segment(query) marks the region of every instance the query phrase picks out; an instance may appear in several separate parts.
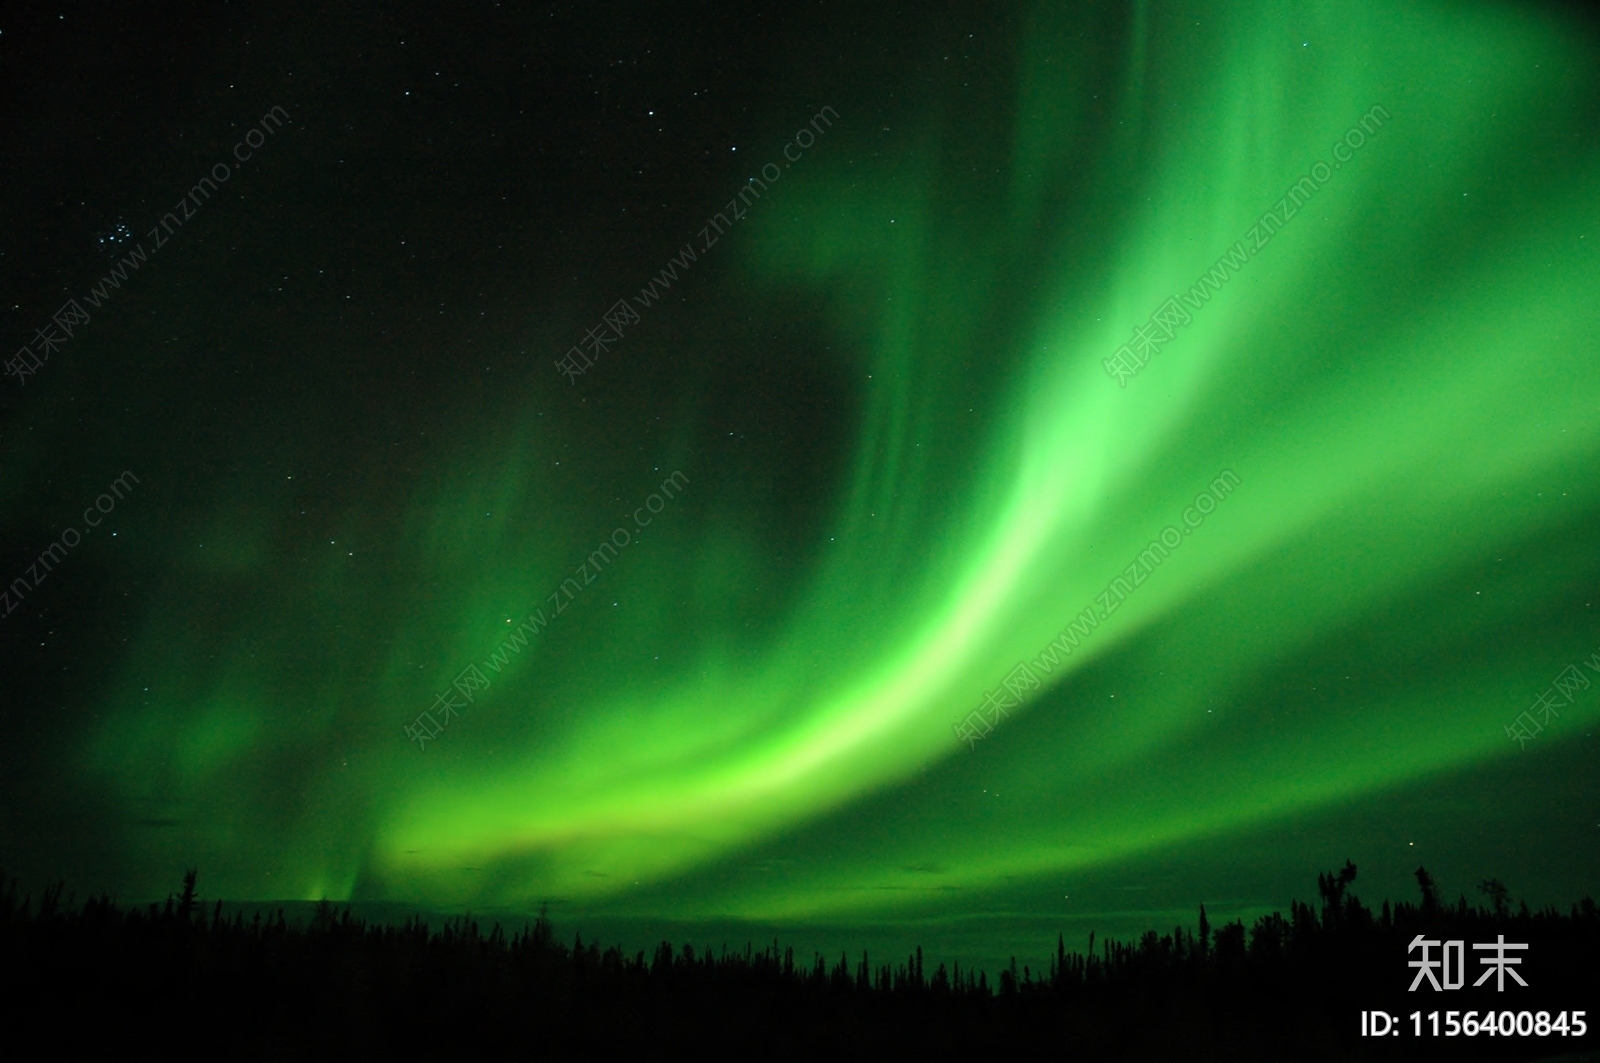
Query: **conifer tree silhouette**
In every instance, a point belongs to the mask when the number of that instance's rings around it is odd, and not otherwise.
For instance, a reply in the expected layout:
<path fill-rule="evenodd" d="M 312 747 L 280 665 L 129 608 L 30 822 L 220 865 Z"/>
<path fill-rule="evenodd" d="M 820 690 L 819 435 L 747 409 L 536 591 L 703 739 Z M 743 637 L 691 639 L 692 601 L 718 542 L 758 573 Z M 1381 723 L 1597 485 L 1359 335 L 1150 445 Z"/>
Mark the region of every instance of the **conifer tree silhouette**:
<path fill-rule="evenodd" d="M 1482 881 L 1479 885 L 1479 890 L 1488 897 L 1491 902 L 1494 915 L 1498 918 L 1502 919 L 1506 918 L 1509 912 L 1509 890 L 1497 877 Z"/>
<path fill-rule="evenodd" d="M 1347 859 L 1346 865 L 1336 876 L 1332 873 L 1318 873 L 1318 888 L 1323 900 L 1323 926 L 1332 926 L 1337 924 L 1343 914 L 1344 896 L 1349 885 L 1355 880 L 1357 873 L 1356 865 Z"/>
<path fill-rule="evenodd" d="M 1435 885 L 1431 875 L 1420 865 L 1414 873 L 1421 893 L 1421 905 L 1423 912 L 1432 914 L 1437 911 L 1438 907 Z"/>
<path fill-rule="evenodd" d="M 181 922 L 188 923 L 196 907 L 197 901 L 197 893 L 196 889 L 197 875 L 197 869 L 190 869 L 184 876 L 184 887 L 178 907 L 177 914 Z"/>

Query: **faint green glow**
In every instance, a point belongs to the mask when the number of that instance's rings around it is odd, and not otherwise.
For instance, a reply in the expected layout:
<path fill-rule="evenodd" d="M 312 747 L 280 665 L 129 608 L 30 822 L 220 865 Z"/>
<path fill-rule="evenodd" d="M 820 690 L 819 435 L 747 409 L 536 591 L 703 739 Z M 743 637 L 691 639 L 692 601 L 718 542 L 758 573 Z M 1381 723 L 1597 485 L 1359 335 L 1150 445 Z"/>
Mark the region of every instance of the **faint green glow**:
<path fill-rule="evenodd" d="M 1593 636 L 1538 647 L 1493 634 L 1570 592 L 1570 557 L 1522 553 L 1497 572 L 1495 609 L 1464 601 L 1431 622 L 1400 622 L 1463 573 L 1568 527 L 1595 504 L 1600 385 L 1593 324 L 1600 288 L 1587 221 L 1600 204 L 1591 155 L 1535 164 L 1583 132 L 1592 65 L 1569 34 L 1516 8 L 1330 3 L 1209 7 L 1201 24 L 1141 3 L 1122 25 L 1118 76 L 1092 77 L 1106 45 L 1055 5 L 1042 5 L 1024 36 L 1013 101 L 932 104 L 911 156 L 873 158 L 847 140 L 875 102 L 840 102 L 841 122 L 734 248 L 751 283 L 839 295 L 830 352 L 863 395 L 858 445 L 803 592 L 758 643 L 730 624 L 683 635 L 681 657 L 662 664 L 623 652 L 671 635 L 685 599 L 731 604 L 759 594 L 765 544 L 759 532 L 692 509 L 670 510 L 612 571 L 425 755 L 403 740 L 401 725 L 573 569 L 571 546 L 613 526 L 613 513 L 571 514 L 545 471 L 568 430 L 528 416 L 460 441 L 468 476 L 440 475 L 405 502 L 401 572 L 356 576 L 342 547 L 293 569 L 271 560 L 260 531 L 278 500 L 220 500 L 195 572 L 240 575 L 254 591 L 247 617 L 174 594 L 148 620 L 84 765 L 143 815 L 181 818 L 182 832 L 128 842 L 154 882 L 197 853 L 214 864 L 218 895 L 381 896 L 453 904 L 619 896 L 718 861 L 968 755 L 950 729 L 1020 659 L 1032 657 L 1226 466 L 1245 483 L 1065 664 L 1030 710 L 1052 718 L 1006 722 L 982 750 L 1030 808 L 1003 832 L 980 829 L 965 791 L 925 791 L 884 834 L 852 838 L 773 884 L 683 894 L 674 912 L 789 917 L 926 905 L 927 874 L 962 890 L 1079 869 L 1301 813 L 1450 768 L 1518 753 L 1501 728 L 1539 679 Z M 1101 367 L 1134 326 L 1213 263 L 1375 103 L 1394 117 L 1124 390 Z M 1253 703 L 1261 679 L 1368 625 L 1384 626 L 1393 660 L 1433 662 L 1450 647 L 1482 646 L 1455 667 L 1396 668 L 1392 683 L 1315 715 Z M 340 543 L 394 534 L 377 499 L 344 515 Z M 998 177 L 963 165 L 978 135 L 1003 145 Z M 255 651 L 217 664 L 197 630 L 223 631 Z M 1078 697 L 1075 682 L 1091 669 L 1128 707 Z M 961 448 L 948 427 L 977 422 L 976 447 Z M 484 524 L 484 512 L 520 514 L 517 524 Z"/>

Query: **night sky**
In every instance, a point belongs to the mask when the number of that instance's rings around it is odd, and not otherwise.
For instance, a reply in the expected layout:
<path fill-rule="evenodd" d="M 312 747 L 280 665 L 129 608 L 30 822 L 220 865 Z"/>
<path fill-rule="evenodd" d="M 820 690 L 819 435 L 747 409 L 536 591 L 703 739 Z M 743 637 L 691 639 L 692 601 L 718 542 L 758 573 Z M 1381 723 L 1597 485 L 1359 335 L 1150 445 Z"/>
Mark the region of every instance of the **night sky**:
<path fill-rule="evenodd" d="M 1413 898 L 1420 863 L 1451 900 L 1492 875 L 1534 906 L 1594 893 L 1600 868 L 1600 212 L 1600 50 L 1594 24 L 1565 6 L 1523 3 L 812 4 L 41 7 L 0 20 L 3 204 L 0 413 L 0 866 L 32 888 L 56 878 L 130 902 L 162 898 L 195 866 L 204 897 L 251 903 L 331 899 L 382 912 L 552 912 L 562 930 L 619 938 L 903 947 L 989 963 L 1106 935 L 1262 912 L 1315 896 L 1315 873 L 1355 860 L 1363 899 Z"/>

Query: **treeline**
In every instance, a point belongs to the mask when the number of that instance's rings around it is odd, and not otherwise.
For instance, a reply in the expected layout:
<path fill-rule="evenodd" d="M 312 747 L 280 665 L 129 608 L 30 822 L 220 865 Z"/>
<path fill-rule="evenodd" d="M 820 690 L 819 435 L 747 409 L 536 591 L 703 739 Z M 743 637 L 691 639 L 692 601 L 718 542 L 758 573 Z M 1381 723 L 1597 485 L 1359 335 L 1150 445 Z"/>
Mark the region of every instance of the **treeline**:
<path fill-rule="evenodd" d="M 1360 1012 L 1383 1009 L 1399 1018 L 1419 1009 L 1584 1009 L 1596 1000 L 1600 916 L 1588 897 L 1568 911 L 1511 909 L 1504 885 L 1482 883 L 1486 906 L 1442 902 L 1425 870 L 1417 870 L 1422 901 L 1368 909 L 1349 890 L 1357 871 L 1350 865 L 1319 877 L 1320 904 L 1212 927 L 1202 906 L 1197 927 L 1147 932 L 1138 941 L 1089 940 L 1087 952 L 1069 951 L 1060 937 L 1044 971 L 1012 963 L 991 974 L 925 960 L 921 949 L 885 964 L 868 956 L 800 959 L 778 943 L 731 952 L 663 942 L 649 954 L 560 940 L 546 915 L 512 934 L 462 917 L 433 930 L 415 918 L 399 926 L 369 924 L 324 902 L 303 928 L 278 911 L 247 918 L 201 903 L 194 871 L 167 903 L 124 909 L 103 895 L 78 905 L 53 886 L 35 903 L 5 879 L 0 887 L 0 1006 L 11 1045 L 41 1045 L 52 1058 L 154 1051 L 202 1058 L 395 1057 L 428 1059 L 593 1058 L 628 1052 L 653 1056 L 948 1059 L 1044 1049 L 1051 1058 L 1129 1060 L 1539 1059 L 1585 1050 L 1591 1037 L 1416 1037 L 1362 1038 Z M 1419 934 L 1432 941 L 1463 940 L 1469 970 L 1462 990 L 1411 992 L 1408 944 Z M 1520 944 L 1525 988 L 1474 987 L 1482 956 L 1470 947 L 1502 936 Z"/>

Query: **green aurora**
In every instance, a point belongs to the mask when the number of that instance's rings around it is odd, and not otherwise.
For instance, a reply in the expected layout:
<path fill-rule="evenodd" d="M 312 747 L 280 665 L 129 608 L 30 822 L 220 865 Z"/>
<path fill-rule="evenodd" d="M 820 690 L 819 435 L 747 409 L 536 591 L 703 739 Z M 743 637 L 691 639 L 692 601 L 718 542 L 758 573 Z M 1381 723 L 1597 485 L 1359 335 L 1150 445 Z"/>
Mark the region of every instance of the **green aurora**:
<path fill-rule="evenodd" d="M 93 853 L 126 896 L 162 895 L 195 864 L 213 897 L 378 901 L 529 910 L 556 898 L 580 911 L 779 922 L 894 919 L 976 912 L 1009 889 L 1063 899 L 1075 883 L 1177 852 L 1228 846 L 1455 779 L 1591 765 L 1600 689 L 1581 690 L 1524 750 L 1505 729 L 1566 666 L 1600 652 L 1593 598 L 1600 491 L 1600 182 L 1593 40 L 1556 13 L 1513 4 L 1039 5 L 1015 17 L 1005 61 L 957 76 L 937 41 L 884 118 L 889 78 L 763 100 L 754 161 L 765 164 L 825 104 L 839 116 L 680 283 L 682 303 L 649 310 L 608 359 L 572 385 L 548 367 L 605 305 L 651 275 L 666 243 L 634 244 L 572 310 L 560 284 L 523 276 L 530 302 L 507 349 L 525 375 L 480 392 L 443 384 L 422 429 L 428 445 L 397 480 L 383 448 L 271 429 L 273 409 L 239 416 L 229 474 L 197 474 L 160 503 L 175 456 L 108 458 L 144 481 L 120 508 L 127 547 L 83 570 L 145 572 L 138 609 L 59 757 L 60 778 L 115 811 Z M 780 409 L 786 380 L 824 380 L 838 398 L 825 434 L 737 450 L 760 418 L 726 411 L 750 371 Z M 1099 621 L 992 733 L 969 749 L 953 728 L 1021 661 L 1035 660 L 1087 607 Z M 404 728 L 541 608 L 546 623 L 424 750 Z M 1238 484 L 1109 615 L 1092 603 L 1227 470 Z M 7 507 L 44 490 L 65 426 L 5 440 Z M 1189 321 L 1122 387 L 1104 364 L 1167 301 L 1190 292 Z M 550 596 L 618 526 L 633 536 L 557 617 Z M 1594 882 L 1593 832 L 1568 839 L 1563 873 L 1526 883 L 1535 892 Z M 1249 234 L 1312 169 L 1328 175 L 1257 252 Z M 206 271 L 199 247 L 147 277 L 148 296 Z M 631 515 L 677 470 L 687 480 L 643 531 Z M 128 421 L 119 437 L 152 454 L 182 435 Z M 1241 241 L 1247 254 L 1213 291 L 1194 285 Z M 83 359 L 111 360 L 115 324 L 83 339 Z M 739 187 L 724 179 L 689 197 L 704 215 Z M 65 368 L 26 399 L 63 405 Z M 401 401 L 378 398 L 359 425 L 399 416 Z M 747 346 L 737 359 L 695 355 L 731 336 Z M 1483 812 L 1473 804 L 1438 817 L 1458 833 Z M 64 491 L 42 514 L 59 524 L 79 496 Z M 818 489 L 792 471 L 810 461 L 829 470 Z"/>

